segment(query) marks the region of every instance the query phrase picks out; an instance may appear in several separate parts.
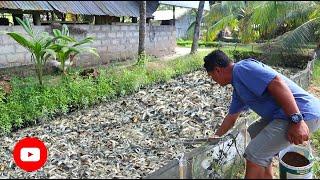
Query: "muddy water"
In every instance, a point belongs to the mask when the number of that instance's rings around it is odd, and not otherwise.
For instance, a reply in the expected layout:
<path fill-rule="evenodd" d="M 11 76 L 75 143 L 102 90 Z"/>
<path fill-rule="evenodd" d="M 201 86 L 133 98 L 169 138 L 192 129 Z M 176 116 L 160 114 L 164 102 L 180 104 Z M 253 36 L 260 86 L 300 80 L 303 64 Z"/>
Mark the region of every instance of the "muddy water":
<path fill-rule="evenodd" d="M 308 165 L 309 164 L 310 164 L 309 160 L 307 158 L 300 154 L 295 152 L 288 152 L 282 157 L 282 161 L 291 166 L 298 167 L 303 167 Z"/>

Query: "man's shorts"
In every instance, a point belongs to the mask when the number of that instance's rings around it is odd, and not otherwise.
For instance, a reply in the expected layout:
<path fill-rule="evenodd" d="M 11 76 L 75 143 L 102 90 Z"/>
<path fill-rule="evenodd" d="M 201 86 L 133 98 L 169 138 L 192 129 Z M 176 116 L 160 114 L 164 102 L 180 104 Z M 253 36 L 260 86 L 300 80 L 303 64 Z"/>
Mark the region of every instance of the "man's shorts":
<path fill-rule="evenodd" d="M 268 167 L 272 162 L 272 158 L 278 154 L 282 150 L 288 147 L 290 143 L 287 138 L 287 134 L 289 123 L 290 122 L 286 120 L 276 119 L 270 122 L 263 119 L 254 122 L 248 127 L 248 131 L 250 135 L 251 140 L 247 147 L 243 156 L 248 160 L 256 164 L 264 167 Z M 320 126 L 320 119 L 314 120 L 305 121 L 309 128 L 310 133 L 316 131 Z"/>

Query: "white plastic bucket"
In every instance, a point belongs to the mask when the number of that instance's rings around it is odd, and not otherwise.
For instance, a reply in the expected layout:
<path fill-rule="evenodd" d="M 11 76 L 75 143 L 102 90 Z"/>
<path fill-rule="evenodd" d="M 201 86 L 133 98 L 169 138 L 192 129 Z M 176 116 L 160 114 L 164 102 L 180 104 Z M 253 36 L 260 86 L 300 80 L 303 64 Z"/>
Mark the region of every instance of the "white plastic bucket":
<path fill-rule="evenodd" d="M 310 148 L 303 146 L 296 145 L 292 145 L 287 148 L 279 152 L 279 171 L 280 179 L 311 179 L 313 178 L 312 167 L 314 163 L 312 153 Z M 310 163 L 308 165 L 301 167 L 297 167 L 291 166 L 282 161 L 282 157 L 288 152 L 294 152 L 298 153 L 302 155 L 308 159 Z"/>

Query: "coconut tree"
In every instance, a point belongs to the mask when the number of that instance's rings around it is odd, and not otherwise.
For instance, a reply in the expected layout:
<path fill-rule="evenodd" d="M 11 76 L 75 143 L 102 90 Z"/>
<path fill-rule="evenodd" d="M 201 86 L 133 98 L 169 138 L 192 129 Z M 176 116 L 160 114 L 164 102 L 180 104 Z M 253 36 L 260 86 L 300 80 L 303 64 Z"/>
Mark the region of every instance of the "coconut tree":
<path fill-rule="evenodd" d="M 4 32 L 12 38 L 18 43 L 22 46 L 26 48 L 31 54 L 31 60 L 34 64 L 35 65 L 35 69 L 39 82 L 39 83 L 42 87 L 43 84 L 42 79 L 43 74 L 43 70 L 47 60 L 51 57 L 55 58 L 56 54 L 51 48 L 51 47 L 55 40 L 61 39 L 70 40 L 70 38 L 65 36 L 58 36 L 54 37 L 50 35 L 46 32 L 34 32 L 29 21 L 25 19 L 26 20 L 21 20 L 21 19 L 17 17 L 16 19 L 21 26 L 23 27 L 27 34 L 27 36 L 24 35 L 18 32 Z"/>
<path fill-rule="evenodd" d="M 146 28 L 146 1 L 140 1 L 140 9 L 139 11 L 140 15 L 139 32 L 139 41 L 138 54 L 139 58 L 138 59 L 138 63 L 144 63 L 145 59 L 145 46 Z"/>
<path fill-rule="evenodd" d="M 315 28 L 319 25 L 319 15 L 320 17 L 319 3 L 312 1 L 299 2 L 291 1 L 250 1 L 245 3 L 245 1 L 231 2 L 223 1 L 219 3 L 215 3 L 211 8 L 210 12 L 205 17 L 205 21 L 209 26 L 208 33 L 211 40 L 215 38 L 219 31 L 230 25 L 233 30 L 237 30 L 241 41 L 245 43 L 253 42 L 260 39 L 264 39 L 269 40 L 275 38 L 273 43 L 284 49 L 289 50 L 293 48 L 301 47 L 313 39 L 316 34 Z M 278 29 L 283 30 L 282 32 Z"/>
<path fill-rule="evenodd" d="M 205 1 L 200 1 L 199 4 L 196 20 L 194 32 L 192 47 L 191 48 L 191 52 L 189 53 L 194 54 L 197 50 L 198 46 L 198 42 L 200 31 L 200 27 L 203 16 L 204 5 Z"/>
<path fill-rule="evenodd" d="M 62 69 L 64 74 L 66 74 L 67 69 L 66 62 L 72 63 L 75 56 L 80 54 L 89 52 L 90 53 L 98 57 L 99 57 L 99 55 L 96 50 L 96 48 L 89 47 L 84 45 L 91 43 L 92 43 L 94 39 L 93 37 L 87 37 L 79 41 L 71 37 L 70 38 L 69 30 L 67 26 L 68 25 L 64 25 L 63 24 L 61 32 L 59 29 L 53 29 L 53 31 L 54 37 L 58 37 L 63 36 L 69 37 L 69 39 L 59 39 L 54 42 L 56 43 L 48 48 L 53 49 L 56 54 L 57 60 L 59 61 L 61 65 L 61 69 Z"/>

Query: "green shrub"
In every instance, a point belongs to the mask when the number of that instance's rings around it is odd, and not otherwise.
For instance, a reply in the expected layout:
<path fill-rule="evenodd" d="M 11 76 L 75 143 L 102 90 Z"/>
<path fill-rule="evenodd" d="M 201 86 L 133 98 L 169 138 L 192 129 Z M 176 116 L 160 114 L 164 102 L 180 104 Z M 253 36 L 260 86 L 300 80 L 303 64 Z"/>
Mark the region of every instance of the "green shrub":
<path fill-rule="evenodd" d="M 199 41 L 198 44 L 199 47 L 222 47 L 222 44 L 218 42 L 209 42 Z M 192 42 L 194 41 L 189 40 L 183 41 L 185 40 L 177 40 L 177 45 L 179 46 L 186 47 L 190 47 L 192 46 Z"/>
<path fill-rule="evenodd" d="M 232 57 L 236 62 L 243 59 L 250 58 L 255 58 L 260 59 L 260 58 L 262 54 L 263 53 L 252 51 L 244 51 L 234 50 L 230 50 L 229 53 L 232 54 Z"/>

